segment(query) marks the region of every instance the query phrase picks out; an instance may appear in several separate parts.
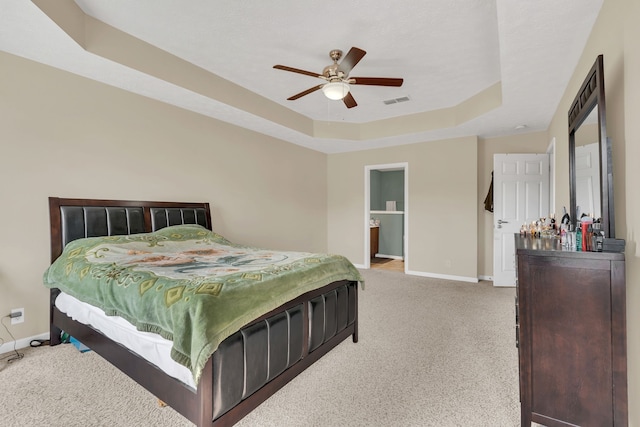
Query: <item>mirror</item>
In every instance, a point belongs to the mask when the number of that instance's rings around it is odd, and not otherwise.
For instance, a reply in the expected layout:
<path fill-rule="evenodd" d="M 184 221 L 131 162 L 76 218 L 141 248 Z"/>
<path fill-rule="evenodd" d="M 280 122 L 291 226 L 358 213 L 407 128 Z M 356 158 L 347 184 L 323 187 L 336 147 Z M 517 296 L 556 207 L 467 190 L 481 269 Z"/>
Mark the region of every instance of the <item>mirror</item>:
<path fill-rule="evenodd" d="M 601 220 L 601 228 L 607 238 L 615 238 L 613 195 L 613 183 L 611 151 L 611 145 L 606 133 L 606 112 L 603 67 L 603 56 L 599 55 L 589 72 L 569 109 L 569 161 L 570 183 L 570 215 L 574 227 L 579 217 L 585 214 Z"/>
<path fill-rule="evenodd" d="M 598 126 L 597 117 L 598 107 L 596 106 L 582 124 L 576 129 L 575 136 L 575 166 L 576 206 L 576 216 L 578 217 L 583 213 L 593 218 L 601 218 L 600 162 L 599 153 L 599 147 Z"/>

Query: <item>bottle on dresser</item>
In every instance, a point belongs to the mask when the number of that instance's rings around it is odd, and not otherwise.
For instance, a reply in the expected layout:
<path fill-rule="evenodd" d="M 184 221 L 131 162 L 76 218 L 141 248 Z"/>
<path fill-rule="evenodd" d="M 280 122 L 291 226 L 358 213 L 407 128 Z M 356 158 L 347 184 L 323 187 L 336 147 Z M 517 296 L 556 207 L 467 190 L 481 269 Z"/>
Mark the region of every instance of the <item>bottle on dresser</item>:
<path fill-rule="evenodd" d="M 591 243 L 591 235 L 592 231 L 590 229 L 593 223 L 593 219 L 588 216 L 584 216 L 580 219 L 580 223 L 582 231 L 582 246 L 581 251 L 590 251 Z"/>
<path fill-rule="evenodd" d="M 604 233 L 601 229 L 601 223 L 595 222 L 592 227 L 593 231 L 592 232 L 592 238 L 591 236 L 592 241 L 591 250 L 597 252 L 603 252 Z"/>

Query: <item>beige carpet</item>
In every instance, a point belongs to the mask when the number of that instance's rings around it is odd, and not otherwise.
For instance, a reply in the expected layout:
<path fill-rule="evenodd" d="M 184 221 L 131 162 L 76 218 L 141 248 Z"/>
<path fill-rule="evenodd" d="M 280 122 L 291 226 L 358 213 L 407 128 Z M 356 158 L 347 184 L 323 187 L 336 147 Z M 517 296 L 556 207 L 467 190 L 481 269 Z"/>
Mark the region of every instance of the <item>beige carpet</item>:
<path fill-rule="evenodd" d="M 400 273 L 377 270 L 363 270 L 367 287 L 360 295 L 360 339 L 358 344 L 345 341 L 237 424 L 244 426 L 518 426 L 519 421 L 517 350 L 514 345 L 514 289 L 493 288 L 488 281 L 475 284 L 406 276 Z M 0 361 L 0 426 L 188 426 L 193 425 L 170 408 L 159 408 L 154 397 L 92 352 L 82 354 L 70 345 L 24 349 L 25 358 L 11 363 Z"/>

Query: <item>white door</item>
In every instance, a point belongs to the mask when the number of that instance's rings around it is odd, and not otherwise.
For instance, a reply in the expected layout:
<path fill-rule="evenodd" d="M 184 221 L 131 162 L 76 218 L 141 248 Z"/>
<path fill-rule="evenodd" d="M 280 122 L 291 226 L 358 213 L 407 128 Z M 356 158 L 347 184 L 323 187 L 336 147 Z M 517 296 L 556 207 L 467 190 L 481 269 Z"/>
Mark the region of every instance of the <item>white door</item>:
<path fill-rule="evenodd" d="M 494 205 L 494 245 L 493 280 L 494 286 L 515 286 L 515 247 L 514 234 L 519 232 L 522 225 L 549 215 L 549 158 L 547 154 L 494 154 L 494 181 L 493 185 Z"/>
<path fill-rule="evenodd" d="M 600 195 L 599 144 L 596 142 L 582 146 L 576 146 L 575 151 L 576 183 L 576 204 L 580 209 L 580 213 L 585 213 L 594 218 L 599 218 L 601 215 L 600 209 L 601 199 Z"/>

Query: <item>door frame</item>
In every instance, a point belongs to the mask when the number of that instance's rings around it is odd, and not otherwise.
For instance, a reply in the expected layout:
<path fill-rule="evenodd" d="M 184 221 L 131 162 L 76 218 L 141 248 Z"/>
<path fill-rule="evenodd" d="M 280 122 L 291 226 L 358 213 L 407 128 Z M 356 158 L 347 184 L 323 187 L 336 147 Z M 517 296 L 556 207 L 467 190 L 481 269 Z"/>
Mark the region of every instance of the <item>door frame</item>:
<path fill-rule="evenodd" d="M 546 152 L 549 156 L 549 164 L 550 168 L 549 177 L 549 209 L 550 213 L 556 213 L 555 204 L 556 171 L 555 162 L 556 158 L 555 154 L 556 148 L 556 139 L 554 136 L 551 140 Z"/>
<path fill-rule="evenodd" d="M 364 231 L 364 269 L 370 269 L 370 228 L 369 224 L 370 218 L 370 181 L 371 171 L 377 170 L 379 171 L 404 170 L 404 220 L 403 243 L 404 271 L 405 275 L 409 269 L 409 253 L 408 249 L 409 245 L 409 176 L 409 166 L 408 162 L 371 165 L 366 165 L 364 171 L 364 219 L 363 223 Z"/>

